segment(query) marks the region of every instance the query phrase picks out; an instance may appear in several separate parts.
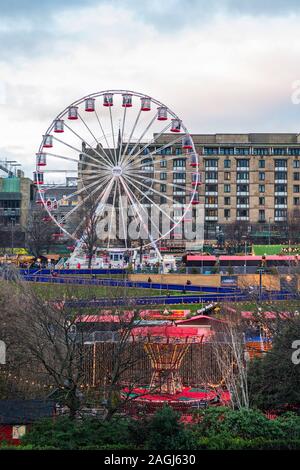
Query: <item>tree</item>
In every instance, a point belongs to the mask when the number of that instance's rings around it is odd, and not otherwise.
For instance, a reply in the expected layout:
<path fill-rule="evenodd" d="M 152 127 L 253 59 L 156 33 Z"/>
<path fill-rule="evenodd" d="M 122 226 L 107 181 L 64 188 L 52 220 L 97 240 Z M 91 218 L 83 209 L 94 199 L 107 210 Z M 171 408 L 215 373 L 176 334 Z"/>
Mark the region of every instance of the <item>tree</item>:
<path fill-rule="evenodd" d="M 300 340 L 300 318 L 291 316 L 285 319 L 278 316 L 277 320 L 273 321 L 273 326 L 268 321 L 268 328 L 271 328 L 273 337 L 273 345 L 272 349 L 264 353 L 261 358 L 257 358 L 250 365 L 248 380 L 251 405 L 264 409 L 284 409 L 288 406 L 300 408 L 300 365 L 292 362 L 292 355 L 294 351 L 292 347 L 293 343 Z M 266 323 L 266 319 L 262 319 L 263 323 Z"/>
<path fill-rule="evenodd" d="M 242 409 L 249 409 L 248 378 L 248 362 L 245 353 L 245 345 L 243 329 L 233 314 L 229 315 L 227 313 L 221 318 L 225 319 L 221 330 L 212 337 L 213 347 L 213 353 L 220 376 L 223 377 L 223 384 L 230 393 L 231 404 L 233 408 Z"/>
<path fill-rule="evenodd" d="M 41 208 L 37 208 L 30 213 L 26 230 L 26 235 L 27 245 L 30 251 L 35 257 L 39 257 L 44 251 L 48 252 L 50 246 L 53 241 L 53 236 L 55 229 L 54 224 L 50 222 L 46 222 L 42 220 L 45 215 L 45 211 Z"/>
<path fill-rule="evenodd" d="M 98 198 L 94 195 L 89 194 L 85 191 L 79 204 L 81 204 L 80 208 L 76 215 L 73 219 L 73 224 L 75 221 L 77 225 L 76 234 L 77 238 L 80 239 L 80 247 L 85 254 L 88 258 L 88 268 L 91 269 L 93 257 L 96 251 L 97 241 L 98 240 L 97 227 L 101 217 L 99 211 L 99 203 Z"/>
<path fill-rule="evenodd" d="M 7 343 L 9 364 L 3 375 L 14 376 L 17 383 L 27 386 L 28 394 L 31 384 L 39 383 L 41 392 L 50 386 L 55 389 L 55 398 L 61 404 L 67 407 L 72 418 L 86 405 L 99 407 L 102 402 L 103 418 L 109 420 L 131 400 L 133 389 L 142 382 L 145 372 L 139 365 L 139 361 L 144 357 L 143 348 L 132 341 L 131 330 L 139 324 L 139 309 L 135 308 L 134 301 L 128 297 L 125 288 L 108 289 L 107 295 L 112 298 L 111 303 L 118 303 L 122 297 L 129 312 L 117 306 L 111 308 L 105 331 L 100 331 L 102 324 L 97 322 L 94 308 L 86 308 L 84 319 L 78 313 L 80 299 L 74 298 L 74 292 L 71 288 L 65 291 L 64 298 L 45 300 L 44 291 L 28 283 L 16 280 L 4 284 L 1 289 L 0 332 Z M 97 344 L 104 344 L 105 348 L 96 356 Z M 94 322 L 89 322 L 88 314 L 92 315 Z M 99 372 L 98 377 L 93 375 L 96 370 Z"/>

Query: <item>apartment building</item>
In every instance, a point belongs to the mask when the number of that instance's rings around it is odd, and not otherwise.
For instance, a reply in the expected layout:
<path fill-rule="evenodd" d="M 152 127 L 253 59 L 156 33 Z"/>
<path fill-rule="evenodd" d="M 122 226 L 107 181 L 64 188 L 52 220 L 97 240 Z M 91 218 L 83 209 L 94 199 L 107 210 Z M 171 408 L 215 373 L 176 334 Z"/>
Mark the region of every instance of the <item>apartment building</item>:
<path fill-rule="evenodd" d="M 196 134 L 192 135 L 200 161 L 200 168 L 202 183 L 199 189 L 200 200 L 205 206 L 205 230 L 208 238 L 212 238 L 218 228 L 233 222 L 239 222 L 251 225 L 257 224 L 284 225 L 289 215 L 300 208 L 300 134 L 290 134 L 272 133 L 266 134 L 255 133 L 251 134 Z M 170 140 L 172 136 L 166 135 L 159 139 L 160 144 Z"/>

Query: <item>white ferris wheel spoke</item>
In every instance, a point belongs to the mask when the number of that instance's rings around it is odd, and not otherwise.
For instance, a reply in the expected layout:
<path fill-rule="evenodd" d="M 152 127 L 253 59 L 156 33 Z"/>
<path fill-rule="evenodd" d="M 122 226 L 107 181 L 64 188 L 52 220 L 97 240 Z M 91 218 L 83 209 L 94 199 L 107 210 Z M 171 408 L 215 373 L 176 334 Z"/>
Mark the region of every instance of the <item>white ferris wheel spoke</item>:
<path fill-rule="evenodd" d="M 98 167 L 101 169 L 102 168 L 107 168 L 107 165 L 105 165 L 101 162 L 90 155 L 79 149 L 71 145 L 66 142 L 62 141 L 63 140 L 56 138 L 58 137 L 53 136 L 53 139 L 59 142 L 77 152 L 80 154 L 84 155 L 90 159 L 96 162 Z M 86 162 L 80 162 L 80 160 L 78 160 L 78 163 L 87 164 Z M 80 136 L 79 138 L 81 139 Z"/>
<path fill-rule="evenodd" d="M 124 237 L 126 250 L 127 248 L 128 250 L 127 239 L 127 231 L 125 225 L 124 215 L 124 211 L 122 199 L 121 188 L 120 184 L 119 179 L 117 181 L 119 193 L 119 197 L 121 214 L 123 230 Z"/>
<path fill-rule="evenodd" d="M 133 154 L 134 151 L 139 145 L 144 136 L 149 130 L 157 117 L 157 111 L 140 136 L 137 141 L 132 148 L 123 161 L 123 164 L 125 164 L 127 160 L 131 158 L 131 157 L 134 158 L 138 153 L 137 154 Z"/>
<path fill-rule="evenodd" d="M 120 164 L 122 152 L 123 142 L 124 134 L 124 130 L 126 118 L 126 114 L 127 108 L 126 105 L 124 108 L 122 124 L 121 139 L 118 158 L 117 161 L 119 166 Z"/>
<path fill-rule="evenodd" d="M 108 229 L 108 240 L 107 249 L 109 249 L 110 243 L 110 238 L 112 223 L 114 213 L 115 209 L 115 203 L 117 188 L 117 183 L 114 178 L 113 181 L 115 187 L 114 188 L 114 193 L 113 198 L 112 209 L 111 214 L 110 221 Z"/>
<path fill-rule="evenodd" d="M 147 154 L 141 154 L 141 152 L 138 153 L 140 154 L 136 154 L 139 158 L 135 160 L 128 164 L 128 166 L 134 166 L 140 163 L 143 159 L 150 158 L 154 155 L 159 155 L 161 151 L 166 149 L 170 147 L 174 144 L 182 140 L 182 134 L 181 136 L 177 138 L 172 141 L 165 144 L 151 152 Z M 165 155 L 166 158 L 162 158 L 159 160 L 155 160 L 158 161 L 165 160 L 180 159 L 185 158 L 189 155 L 187 154 L 176 155 L 178 156 L 169 155 Z M 157 136 L 147 146 L 152 145 L 156 142 Z"/>
<path fill-rule="evenodd" d="M 152 245 L 157 253 L 160 259 L 162 259 L 161 255 L 153 238 L 151 234 L 148 229 L 148 227 L 145 223 L 138 210 L 137 209 L 137 214 L 142 224 L 148 235 Z M 134 207 L 136 207 L 134 200 L 133 200 L 131 195 L 126 184 L 121 175 L 120 180 L 130 200 Z"/>
<path fill-rule="evenodd" d="M 138 205 L 143 211 L 146 215 L 148 218 L 149 216 L 149 215 L 147 211 L 143 205 L 144 204 L 141 204 L 134 192 L 129 188 L 130 181 L 128 185 L 126 181 L 124 181 L 124 184 L 126 184 L 128 190 L 134 198 L 136 201 Z M 154 222 L 151 218 L 151 223 L 156 229 L 160 236 L 162 236 L 162 234 L 159 228 Z M 145 194 L 143 193 L 142 193 L 143 195 Z"/>
<path fill-rule="evenodd" d="M 115 143 L 114 128 L 112 116 L 112 113 L 111 106 L 109 106 L 110 121 L 112 134 L 113 147 L 114 155 L 114 165 L 117 165 L 117 160 L 116 147 Z"/>
<path fill-rule="evenodd" d="M 97 149 L 94 148 L 73 129 L 65 123 L 65 127 L 71 131 L 78 139 L 86 145 L 102 159 L 100 161 L 98 160 L 94 157 L 87 153 L 86 153 L 82 150 L 81 149 L 80 153 L 86 156 L 97 163 L 99 167 L 102 164 L 104 166 L 112 166 L 109 160 L 106 160 L 105 156 L 100 154 Z M 77 151 L 79 151 L 79 150 L 62 141 L 59 140 L 58 138 L 54 137 L 55 139 L 65 144 Z M 96 142 L 98 142 L 97 139 Z"/>
<path fill-rule="evenodd" d="M 122 155 L 121 158 L 120 164 L 123 164 L 126 153 L 131 142 L 131 140 L 137 125 L 142 111 L 141 108 L 140 108 L 138 113 L 134 124 L 131 131 L 128 139 L 127 142 L 126 146 Z"/>
<path fill-rule="evenodd" d="M 131 180 L 130 183 L 136 190 L 152 204 L 161 212 L 167 217 L 170 218 L 168 219 L 174 223 L 176 222 L 159 206 L 150 198 L 149 198 L 147 194 L 141 190 L 133 183 L 132 178 L 128 177 L 127 178 Z M 152 191 L 153 191 L 153 188 L 151 188 L 147 187 Z M 172 202 L 174 203 L 173 199 Z M 138 184 L 140 184 L 139 182 Z"/>
<path fill-rule="evenodd" d="M 98 179 L 98 180 L 92 183 L 87 186 L 83 186 L 81 189 L 77 190 L 71 194 L 62 199 L 61 198 L 58 202 L 67 200 L 71 199 L 75 196 L 80 194 L 88 189 L 89 189 L 99 183 L 99 181 L 101 178 Z M 109 178 L 108 177 L 108 176 L 103 177 L 103 179 Z"/>
<path fill-rule="evenodd" d="M 86 201 L 99 191 L 99 188 L 101 188 L 101 185 L 99 185 L 92 191 L 83 199 L 69 212 L 64 216 L 62 220 L 65 221 L 84 204 L 85 204 Z M 109 177 L 106 177 L 106 179 L 104 183 L 102 183 L 108 185 L 112 182 L 110 181 L 109 183 Z M 87 187 L 86 187 L 81 190 L 83 191 L 87 189 Z M 93 183 L 93 185 L 97 184 L 97 182 L 95 183 Z"/>
<path fill-rule="evenodd" d="M 102 136 L 104 139 L 106 143 L 108 151 L 109 151 L 110 155 L 111 158 L 110 159 L 105 149 L 103 147 L 103 150 L 108 160 L 112 162 L 110 163 L 113 164 L 113 159 L 114 161 L 113 155 L 111 149 L 111 147 L 107 139 L 107 137 L 105 133 L 104 132 L 103 127 L 100 120 L 99 116 L 96 109 L 95 108 L 95 112 L 94 110 L 101 132 L 102 132 Z"/>
<path fill-rule="evenodd" d="M 81 162 L 79 160 L 74 158 L 61 155 L 51 153 L 47 152 L 45 152 L 45 155 L 48 156 L 48 155 L 50 156 L 64 160 L 70 161 L 76 163 L 77 165 Z M 89 163 L 89 166 L 91 166 L 99 169 L 99 164 Z"/>
<path fill-rule="evenodd" d="M 158 195 L 158 196 L 163 197 L 168 200 L 174 205 L 175 203 L 174 199 L 173 199 L 165 193 L 160 192 L 155 189 L 152 187 L 143 183 L 143 182 L 136 180 L 133 176 L 125 175 L 125 179 L 126 178 L 135 182 L 139 185 L 144 187 L 147 189 L 152 191 Z M 144 194 L 143 192 L 142 194 Z"/>
<path fill-rule="evenodd" d="M 152 181 L 159 184 L 167 184 L 167 186 L 171 186 L 175 188 L 178 188 L 185 191 L 186 193 L 186 188 L 185 186 L 181 186 L 177 184 L 168 182 L 165 180 L 156 180 L 158 179 L 151 178 L 151 182 Z M 147 179 L 147 177 L 144 177 L 140 175 L 136 174 L 135 173 L 135 178 L 139 178 L 143 180 Z M 125 174 L 127 176 L 128 176 L 126 172 Z M 182 184 L 184 184 L 183 182 Z"/>

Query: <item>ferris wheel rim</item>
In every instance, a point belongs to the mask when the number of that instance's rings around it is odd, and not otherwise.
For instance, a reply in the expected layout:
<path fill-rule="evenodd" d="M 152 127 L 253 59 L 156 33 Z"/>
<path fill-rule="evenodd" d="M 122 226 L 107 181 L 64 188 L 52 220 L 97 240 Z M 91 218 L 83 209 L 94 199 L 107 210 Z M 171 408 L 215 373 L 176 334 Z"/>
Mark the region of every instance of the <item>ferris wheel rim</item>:
<path fill-rule="evenodd" d="M 144 244 L 142 248 L 147 248 L 166 239 L 184 219 L 188 211 L 191 209 L 194 197 L 197 192 L 197 186 L 200 180 L 198 168 L 199 162 L 198 155 L 196 151 L 194 142 L 191 136 L 183 122 L 171 108 L 155 98 L 149 95 L 131 90 L 117 89 L 113 89 L 111 90 L 104 90 L 89 94 L 82 97 L 71 103 L 54 118 L 44 135 L 49 136 L 54 129 L 55 122 L 66 116 L 70 108 L 79 106 L 87 101 L 87 99 L 95 99 L 102 96 L 111 94 L 114 95 L 128 95 L 135 97 L 148 99 L 157 106 L 165 108 L 170 116 L 174 119 L 178 119 L 181 123 L 181 127 L 184 132 L 177 133 L 178 139 L 182 139 L 184 135 L 189 136 L 192 144 L 192 151 L 196 158 L 197 162 L 197 169 L 190 173 L 197 174 L 196 181 L 196 186 L 190 190 L 191 198 L 187 204 L 178 204 L 183 209 L 182 214 L 170 229 L 166 233 L 162 234 L 153 240 Z M 44 193 L 39 184 L 37 189 L 44 208 L 52 220 L 66 236 L 78 243 L 80 239 L 72 234 L 61 225 L 55 218 L 45 202 Z M 129 246 L 116 248 L 116 250 L 120 252 L 133 252 L 137 250 L 137 247 L 130 247 Z M 45 153 L 46 155 L 50 152 L 43 152 L 43 140 L 42 140 L 38 150 L 39 154 Z M 139 159 L 142 163 L 143 159 L 149 158 L 149 155 L 142 155 L 138 153 Z M 162 146 L 166 148 L 173 144 L 168 142 Z M 171 158 L 181 158 L 177 155 Z M 36 171 L 40 170 L 36 164 Z M 153 161 L 153 156 L 150 151 L 150 155 Z M 58 138 L 53 136 L 55 140 L 59 140 Z M 107 250 L 107 248 L 98 248 L 100 249 Z M 108 107 L 111 113 L 111 106 Z M 95 139 L 97 143 L 100 140 Z M 140 176 L 136 175 L 134 176 L 137 178 Z M 68 129 L 70 127 L 66 125 Z M 125 155 L 125 161 L 127 156 Z M 152 179 L 152 185 L 154 180 Z"/>

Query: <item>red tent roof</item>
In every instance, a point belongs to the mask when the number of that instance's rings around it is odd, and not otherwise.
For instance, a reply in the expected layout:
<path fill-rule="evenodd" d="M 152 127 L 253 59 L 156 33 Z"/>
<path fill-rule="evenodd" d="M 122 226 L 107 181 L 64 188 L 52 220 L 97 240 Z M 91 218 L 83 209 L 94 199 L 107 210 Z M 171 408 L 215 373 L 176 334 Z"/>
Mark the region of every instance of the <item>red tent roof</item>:
<path fill-rule="evenodd" d="M 262 256 L 253 255 L 240 255 L 242 256 L 234 255 L 222 255 L 218 257 L 210 255 L 187 255 L 186 258 L 187 261 L 215 261 L 218 259 L 221 261 L 258 261 L 262 260 Z M 268 261 L 292 261 L 298 259 L 298 255 L 268 255 L 264 257 Z"/>
<path fill-rule="evenodd" d="M 198 328 L 194 327 L 182 327 L 163 325 L 165 326 L 157 326 L 149 327 L 151 326 L 133 328 L 131 332 L 132 336 L 134 337 L 138 336 L 143 337 L 151 337 L 174 338 L 184 338 L 188 339 L 190 337 L 198 337 L 200 339 L 211 334 L 207 329 Z"/>

